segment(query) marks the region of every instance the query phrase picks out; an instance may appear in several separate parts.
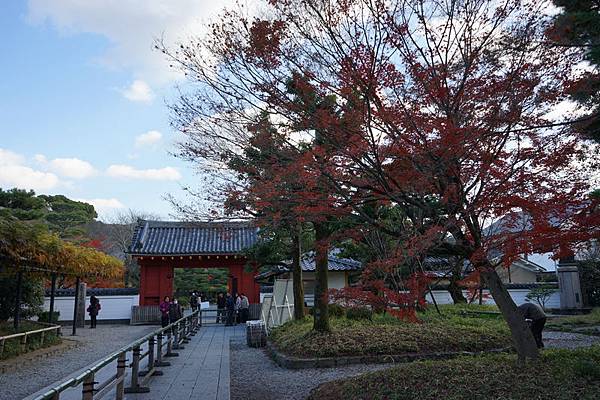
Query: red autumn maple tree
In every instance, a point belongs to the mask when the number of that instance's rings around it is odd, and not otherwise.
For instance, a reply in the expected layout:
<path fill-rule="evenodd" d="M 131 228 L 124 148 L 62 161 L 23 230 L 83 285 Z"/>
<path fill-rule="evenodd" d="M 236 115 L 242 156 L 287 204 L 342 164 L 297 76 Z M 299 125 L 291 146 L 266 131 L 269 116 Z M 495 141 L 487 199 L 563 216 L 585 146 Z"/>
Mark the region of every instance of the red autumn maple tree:
<path fill-rule="evenodd" d="M 391 266 L 420 259 L 432 249 L 467 258 L 482 277 L 507 322 L 520 358 L 539 356 L 534 339 L 495 270 L 499 264 L 508 264 L 519 254 L 542 250 L 561 255 L 590 238 L 589 220 L 594 204 L 588 199 L 590 177 L 584 166 L 591 153 L 569 128 L 569 121 L 555 120 L 552 113 L 567 97 L 565 90 L 573 78 L 570 67 L 578 49 L 555 48 L 543 37 L 551 21 L 545 13 L 551 7 L 549 1 L 486 0 L 437 2 L 433 0 L 387 1 L 371 0 L 318 1 L 304 0 L 271 0 L 265 3 L 265 14 L 251 19 L 243 9 L 227 11 L 206 37 L 164 52 L 198 84 L 173 107 L 176 124 L 190 136 L 187 155 L 193 161 L 199 157 L 221 163 L 248 146 L 247 128 L 259 114 L 266 115 L 287 143 L 299 136 L 316 145 L 289 165 L 301 176 L 313 176 L 312 185 L 336 200 L 320 210 L 325 216 L 338 206 L 351 207 L 355 214 L 376 225 L 361 209 L 364 204 L 375 203 L 404 208 L 407 220 L 399 230 L 385 228 L 387 232 L 407 238 L 387 263 Z M 485 228 L 501 217 L 505 219 L 502 230 L 495 231 Z M 276 198 L 276 190 L 269 186 L 269 197 Z M 328 107 L 318 106 L 325 98 Z"/>

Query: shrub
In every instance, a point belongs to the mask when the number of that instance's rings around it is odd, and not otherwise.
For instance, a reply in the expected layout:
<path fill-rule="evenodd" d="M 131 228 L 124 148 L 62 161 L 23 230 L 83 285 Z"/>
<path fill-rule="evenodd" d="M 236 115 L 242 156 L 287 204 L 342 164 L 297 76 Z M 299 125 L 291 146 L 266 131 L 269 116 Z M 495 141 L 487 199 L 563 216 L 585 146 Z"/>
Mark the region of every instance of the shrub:
<path fill-rule="evenodd" d="M 328 305 L 329 316 L 332 317 L 336 317 L 340 318 L 344 316 L 346 312 L 346 310 L 341 305 L 333 303 Z"/>
<path fill-rule="evenodd" d="M 333 303 L 328 305 L 328 310 L 330 318 L 331 317 L 336 317 L 340 318 L 345 316 L 346 310 L 345 308 L 338 304 Z M 309 309 L 307 306 L 308 313 L 310 316 L 314 316 L 314 307 L 310 307 Z"/>
<path fill-rule="evenodd" d="M 45 323 L 49 322 L 48 319 L 49 315 L 49 311 L 45 311 L 38 313 L 38 321 L 41 322 L 45 322 Z M 59 311 L 53 311 L 52 319 L 49 323 L 57 323 L 59 319 L 60 313 Z"/>
<path fill-rule="evenodd" d="M 529 293 L 525 296 L 529 300 L 534 300 L 545 310 L 545 305 L 548 300 L 558 289 L 547 285 L 542 286 L 531 289 Z"/>
<path fill-rule="evenodd" d="M 372 310 L 368 308 L 364 307 L 352 307 L 354 308 L 349 308 L 346 312 L 346 316 L 348 319 L 355 320 L 372 320 L 373 314 Z"/>
<path fill-rule="evenodd" d="M 22 281 L 21 304 L 21 318 L 27 319 L 36 315 L 41 311 L 44 299 L 44 290 L 42 280 L 36 277 L 24 276 Z M 2 275 L 0 278 L 0 321 L 6 321 L 14 315 L 17 289 L 17 277 L 10 275 Z"/>
<path fill-rule="evenodd" d="M 188 297 L 184 296 L 177 298 L 178 302 L 181 306 L 183 308 L 187 308 L 190 306 L 190 302 Z"/>

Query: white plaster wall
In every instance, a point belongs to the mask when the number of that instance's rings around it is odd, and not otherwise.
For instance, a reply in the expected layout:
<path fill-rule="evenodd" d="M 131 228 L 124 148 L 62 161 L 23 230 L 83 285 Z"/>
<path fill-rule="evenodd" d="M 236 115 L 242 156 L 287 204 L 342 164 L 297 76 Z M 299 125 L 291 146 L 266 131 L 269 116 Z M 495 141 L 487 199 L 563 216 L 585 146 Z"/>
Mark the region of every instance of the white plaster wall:
<path fill-rule="evenodd" d="M 330 289 L 340 289 L 345 287 L 346 281 L 345 276 L 345 272 L 341 271 L 328 271 L 328 285 Z M 305 281 L 305 287 L 308 281 L 314 282 L 315 278 L 315 272 L 303 272 L 303 281 Z"/>
<path fill-rule="evenodd" d="M 526 302 L 525 297 L 530 291 L 530 289 L 508 289 L 509 292 L 513 300 L 518 306 Z M 453 302 L 448 291 L 444 290 L 434 290 L 433 293 L 438 304 L 452 304 Z M 558 290 L 552 294 L 546 303 L 546 308 L 560 308 L 560 293 Z M 484 304 L 495 304 L 495 303 L 488 290 L 483 290 Z M 432 303 L 431 295 L 428 293 L 426 296 L 426 300 L 430 303 Z M 467 298 L 467 291 L 463 291 L 463 295 Z"/>
<path fill-rule="evenodd" d="M 135 305 L 139 305 L 139 295 L 123 295 L 121 296 L 97 296 L 101 305 L 101 309 L 98 315 L 98 320 L 131 319 L 131 307 Z M 72 321 L 74 304 L 74 297 L 55 297 L 54 311 L 60 311 L 59 321 Z M 45 296 L 44 305 L 44 310 L 49 311 L 50 298 Z M 90 303 L 90 297 L 86 296 L 86 310 Z M 89 315 L 86 311 L 85 319 L 89 321 Z"/>

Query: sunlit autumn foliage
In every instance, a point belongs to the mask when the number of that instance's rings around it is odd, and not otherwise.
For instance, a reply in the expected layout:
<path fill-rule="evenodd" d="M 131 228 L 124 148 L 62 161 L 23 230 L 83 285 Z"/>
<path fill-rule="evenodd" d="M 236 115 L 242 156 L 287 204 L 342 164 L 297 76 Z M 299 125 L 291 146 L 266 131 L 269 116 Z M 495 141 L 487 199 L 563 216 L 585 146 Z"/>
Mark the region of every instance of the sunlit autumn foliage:
<path fill-rule="evenodd" d="M 15 220 L 0 219 L 0 261 L 5 272 L 11 273 L 21 269 L 32 274 L 46 275 L 53 273 L 89 279 L 116 279 L 122 277 L 123 271 L 123 263 L 119 260 L 93 248 L 73 244 L 60 239 L 56 234 L 48 232 L 46 228 L 40 225 L 23 223 Z"/>

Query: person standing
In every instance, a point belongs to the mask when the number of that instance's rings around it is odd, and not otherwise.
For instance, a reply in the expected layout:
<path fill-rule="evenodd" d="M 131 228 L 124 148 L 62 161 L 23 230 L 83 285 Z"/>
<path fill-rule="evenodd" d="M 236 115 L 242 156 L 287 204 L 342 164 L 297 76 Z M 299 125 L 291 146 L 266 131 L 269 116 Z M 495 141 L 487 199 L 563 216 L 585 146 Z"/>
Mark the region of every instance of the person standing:
<path fill-rule="evenodd" d="M 195 291 L 191 292 L 189 303 L 190 302 L 191 311 L 194 312 L 198 309 L 198 297 Z"/>
<path fill-rule="evenodd" d="M 240 322 L 241 312 L 241 297 L 236 292 L 235 297 L 235 324 L 237 324 Z"/>
<path fill-rule="evenodd" d="M 97 322 L 97 316 L 101 308 L 101 306 L 99 301 L 93 294 L 90 298 L 90 304 L 87 309 L 88 312 L 90 316 L 91 323 L 90 327 L 91 329 L 96 328 Z"/>
<path fill-rule="evenodd" d="M 235 302 L 233 298 L 230 293 L 227 293 L 226 302 L 226 309 L 227 315 L 226 326 L 231 326 L 233 325 L 235 310 Z"/>
<path fill-rule="evenodd" d="M 243 293 L 241 293 L 241 322 L 245 324 L 248 320 L 249 316 L 249 300 L 247 296 Z"/>
<path fill-rule="evenodd" d="M 217 297 L 217 323 L 225 323 L 226 321 L 226 302 L 227 300 L 224 295 L 220 292 Z"/>
<path fill-rule="evenodd" d="M 526 321 L 530 322 L 530 328 L 532 332 L 536 342 L 538 348 L 545 348 L 542 340 L 542 332 L 544 328 L 547 318 L 545 313 L 542 308 L 538 305 L 530 302 L 527 302 L 517 307 L 518 309 Z"/>
<path fill-rule="evenodd" d="M 159 306 L 161 314 L 161 325 L 163 328 L 169 325 L 169 318 L 170 300 L 169 296 L 165 296 L 163 300 L 163 302 L 161 302 Z"/>
<path fill-rule="evenodd" d="M 173 323 L 177 321 L 182 318 L 182 309 L 180 304 L 178 304 L 178 301 L 179 300 L 175 299 L 170 303 L 169 308 L 169 319 L 170 323 Z"/>

